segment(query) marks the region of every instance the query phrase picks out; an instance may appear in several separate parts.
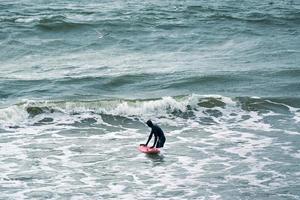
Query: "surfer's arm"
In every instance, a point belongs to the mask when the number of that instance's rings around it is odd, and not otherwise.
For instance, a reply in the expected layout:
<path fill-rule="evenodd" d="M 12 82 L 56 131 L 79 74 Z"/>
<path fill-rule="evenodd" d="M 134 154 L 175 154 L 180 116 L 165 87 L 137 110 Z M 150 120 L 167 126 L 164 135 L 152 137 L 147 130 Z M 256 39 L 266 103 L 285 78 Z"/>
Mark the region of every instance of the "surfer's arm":
<path fill-rule="evenodd" d="M 148 141 L 146 143 L 146 147 L 150 141 L 151 140 L 153 135 L 153 131 L 152 130 L 148 138 Z"/>
<path fill-rule="evenodd" d="M 155 138 L 153 146 L 150 148 L 154 148 L 156 145 L 158 137 L 155 135 Z"/>

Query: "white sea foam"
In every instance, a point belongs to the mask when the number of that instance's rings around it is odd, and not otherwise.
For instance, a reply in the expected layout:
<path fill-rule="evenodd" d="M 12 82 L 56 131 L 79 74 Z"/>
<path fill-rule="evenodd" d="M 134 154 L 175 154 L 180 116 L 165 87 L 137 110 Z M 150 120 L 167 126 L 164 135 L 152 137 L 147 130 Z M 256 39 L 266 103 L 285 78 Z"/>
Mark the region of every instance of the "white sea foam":
<path fill-rule="evenodd" d="M 23 122 L 28 118 L 28 113 L 23 109 L 25 108 L 16 105 L 0 109 L 0 125 L 3 127 L 14 126 L 18 125 Z"/>
<path fill-rule="evenodd" d="M 209 199 L 222 199 L 217 187 L 224 187 L 229 184 L 234 184 L 241 189 L 247 191 L 248 185 L 268 190 L 280 188 L 290 175 L 273 167 L 282 165 L 282 161 L 277 161 L 270 152 L 275 148 L 277 153 L 284 155 L 288 154 L 295 159 L 299 159 L 299 152 L 292 143 L 277 143 L 276 135 L 272 135 L 273 128 L 264 121 L 265 114 L 243 110 L 233 99 L 220 96 L 214 97 L 227 104 L 224 106 L 209 108 L 202 107 L 197 104 L 205 97 L 198 95 L 192 95 L 183 97 L 167 97 L 150 101 L 146 100 L 126 101 L 128 100 L 72 102 L 28 102 L 9 108 L 20 110 L 25 113 L 24 119 L 15 120 L 15 123 L 25 125 L 11 133 L 3 133 L 1 138 L 8 141 L 0 146 L 3 172 L 3 176 L 10 178 L 11 174 L 16 174 L 24 178 L 33 178 L 32 182 L 47 186 L 37 189 L 17 181 L 11 188 L 23 187 L 22 192 L 6 197 L 16 197 L 16 195 L 26 198 L 30 195 L 46 195 L 53 190 L 58 199 L 60 194 L 68 192 L 76 194 L 70 187 L 79 192 L 76 197 L 84 199 L 89 198 L 89 192 L 93 191 L 94 197 L 98 199 L 106 199 L 113 198 L 124 199 L 138 196 L 137 199 L 148 199 L 154 195 L 171 199 L 189 199 L 198 198 L 200 193 Z M 137 148 L 138 144 L 145 141 L 147 137 L 148 128 L 138 126 L 148 118 L 152 118 L 161 125 L 166 134 L 167 140 L 164 152 L 157 156 L 147 156 L 138 152 Z M 55 112 L 44 112 L 35 116 L 28 117 L 26 107 L 52 108 Z M 210 117 L 216 122 L 210 125 L 202 124 L 201 118 Z M 185 112 L 192 111 L 192 115 L 187 120 L 180 115 L 180 111 Z M 218 116 L 211 116 L 206 112 L 208 108 L 222 114 Z M 39 121 L 47 117 L 54 120 L 39 126 Z M 296 131 L 287 131 L 286 134 L 297 135 Z M 41 169 L 45 174 L 44 178 L 40 174 Z M 280 184 L 271 184 L 274 179 Z M 131 120 L 128 124 L 122 119 Z M 49 181 L 55 184 L 48 186 Z M 6 120 L 14 117 L 1 118 Z M 1 109 L 3 113 L 9 111 Z M 3 179 L 1 184 L 7 182 Z M 39 194 L 40 189 L 45 190 Z M 136 127 L 131 123 L 137 123 Z"/>
<path fill-rule="evenodd" d="M 27 17 L 17 18 L 15 21 L 15 22 L 20 23 L 27 23 L 36 22 L 40 20 L 42 18 L 39 16 L 29 16 L 31 17 Z"/>
<path fill-rule="evenodd" d="M 300 110 L 298 109 L 294 112 L 294 116 L 293 118 L 297 124 L 298 123 L 300 122 Z"/>

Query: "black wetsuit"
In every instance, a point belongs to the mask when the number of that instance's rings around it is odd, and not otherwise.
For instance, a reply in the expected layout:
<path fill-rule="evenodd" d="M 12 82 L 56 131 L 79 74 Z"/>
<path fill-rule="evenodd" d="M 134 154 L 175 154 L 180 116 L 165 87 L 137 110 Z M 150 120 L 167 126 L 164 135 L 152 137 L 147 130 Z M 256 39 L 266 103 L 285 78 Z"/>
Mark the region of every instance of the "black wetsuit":
<path fill-rule="evenodd" d="M 152 129 L 147 142 L 146 145 L 147 146 L 151 139 L 153 135 L 153 133 L 155 138 L 154 143 L 152 147 L 155 147 L 156 144 L 156 148 L 160 148 L 163 147 L 166 139 L 164 135 L 164 133 L 161 128 L 157 125 L 154 125 L 150 128 Z"/>

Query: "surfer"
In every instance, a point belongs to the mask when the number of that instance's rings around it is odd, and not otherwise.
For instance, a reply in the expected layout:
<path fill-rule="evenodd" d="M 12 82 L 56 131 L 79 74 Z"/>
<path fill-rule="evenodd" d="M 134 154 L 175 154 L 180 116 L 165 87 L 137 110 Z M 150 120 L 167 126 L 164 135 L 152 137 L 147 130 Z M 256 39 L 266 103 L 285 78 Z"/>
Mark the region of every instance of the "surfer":
<path fill-rule="evenodd" d="M 145 123 L 151 128 L 151 132 L 148 138 L 148 140 L 146 144 L 144 145 L 147 146 L 151 139 L 152 139 L 153 134 L 154 136 L 155 137 L 153 146 L 149 147 L 151 148 L 155 148 L 153 147 L 159 148 L 163 147 L 166 140 L 164 133 L 161 128 L 157 125 L 152 123 L 152 122 L 153 121 L 149 120 Z"/>

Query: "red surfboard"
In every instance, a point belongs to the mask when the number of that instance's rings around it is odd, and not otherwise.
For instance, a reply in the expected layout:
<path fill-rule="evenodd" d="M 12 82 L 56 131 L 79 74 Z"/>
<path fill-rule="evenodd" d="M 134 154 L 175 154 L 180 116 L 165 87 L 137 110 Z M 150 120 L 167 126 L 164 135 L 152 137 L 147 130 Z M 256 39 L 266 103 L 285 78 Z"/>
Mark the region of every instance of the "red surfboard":
<path fill-rule="evenodd" d="M 138 147 L 138 150 L 143 153 L 150 154 L 156 154 L 160 153 L 160 152 L 159 148 L 149 148 L 151 147 L 141 145 L 141 146 Z"/>

